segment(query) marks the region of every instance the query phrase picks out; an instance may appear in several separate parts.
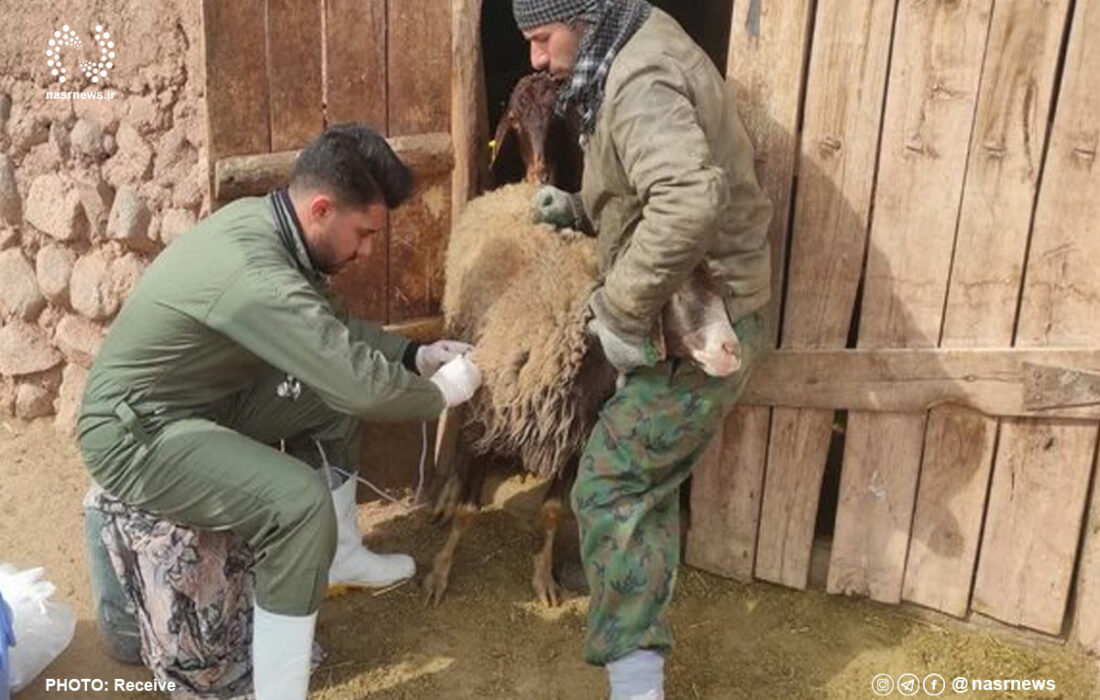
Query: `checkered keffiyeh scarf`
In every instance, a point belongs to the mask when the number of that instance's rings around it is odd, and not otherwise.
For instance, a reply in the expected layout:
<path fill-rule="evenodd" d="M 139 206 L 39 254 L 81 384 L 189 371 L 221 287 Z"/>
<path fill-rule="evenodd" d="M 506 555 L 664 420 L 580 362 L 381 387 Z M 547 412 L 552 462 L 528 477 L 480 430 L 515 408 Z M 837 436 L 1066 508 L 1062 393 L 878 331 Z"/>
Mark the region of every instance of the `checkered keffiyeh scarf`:
<path fill-rule="evenodd" d="M 591 16 L 602 5 L 606 4 L 607 0 L 512 0 L 514 18 L 521 32 L 534 28 L 557 22 L 569 23 L 584 16 Z"/>
<path fill-rule="evenodd" d="M 562 114 L 571 106 L 576 106 L 581 116 L 582 142 L 586 142 L 594 130 L 599 109 L 603 99 L 607 76 L 616 55 L 649 16 L 651 5 L 645 0 L 513 0 L 513 9 L 520 31 L 558 21 L 569 23 L 578 20 L 586 22 L 588 27 L 580 41 L 577 58 L 569 84 L 560 95 L 555 109 Z"/>

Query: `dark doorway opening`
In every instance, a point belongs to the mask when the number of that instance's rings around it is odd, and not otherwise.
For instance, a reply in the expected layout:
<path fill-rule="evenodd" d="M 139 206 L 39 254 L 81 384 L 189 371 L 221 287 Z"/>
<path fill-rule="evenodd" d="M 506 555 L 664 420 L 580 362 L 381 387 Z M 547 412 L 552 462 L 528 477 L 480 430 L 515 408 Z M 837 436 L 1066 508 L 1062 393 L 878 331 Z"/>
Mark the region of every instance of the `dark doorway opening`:
<path fill-rule="evenodd" d="M 484 0 L 482 7 L 481 36 L 487 98 L 489 131 L 493 132 L 503 112 L 512 89 L 520 78 L 531 71 L 528 46 L 513 20 L 511 0 Z M 675 18 L 711 58 L 721 74 L 725 76 L 733 0 L 651 0 L 651 4 L 660 8 Z"/>

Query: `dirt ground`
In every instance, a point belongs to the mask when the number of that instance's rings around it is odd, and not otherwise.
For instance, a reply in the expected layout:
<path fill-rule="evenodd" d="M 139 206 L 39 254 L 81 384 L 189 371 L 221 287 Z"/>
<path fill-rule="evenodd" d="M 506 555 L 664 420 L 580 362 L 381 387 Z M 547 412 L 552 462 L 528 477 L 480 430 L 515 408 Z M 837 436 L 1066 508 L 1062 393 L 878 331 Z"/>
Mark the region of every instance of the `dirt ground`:
<path fill-rule="evenodd" d="M 973 698 L 1054 698 L 1080 700 L 1097 697 L 1093 662 L 1074 647 L 970 628 L 939 617 L 931 621 L 888 607 L 814 592 L 798 593 L 763 584 L 744 585 L 683 567 L 672 616 L 678 645 L 667 667 L 669 700 L 847 700 L 872 697 L 871 680 L 878 674 L 941 674 L 949 685 L 956 676 L 984 679 L 1052 679 L 1057 691 L 973 691 Z M 448 596 L 438 608 L 423 608 L 416 585 L 408 584 L 385 592 L 349 594 L 323 604 L 317 637 L 329 656 L 312 680 L 313 699 L 529 698 L 538 700 L 606 697 L 603 671 L 585 666 L 579 655 L 586 598 L 573 594 L 558 609 L 546 610 L 531 601 L 530 566 L 537 539 L 526 516 L 538 499 L 511 481 L 459 547 Z M 18 700 L 45 698 L 44 677 L 148 680 L 148 672 L 112 662 L 99 647 L 90 606 L 83 541 L 80 503 L 88 482 L 72 442 L 58 438 L 49 424 L 0 421 L 0 560 L 21 566 L 45 566 L 60 598 L 73 604 L 80 616 L 75 641 Z M 373 526 L 369 538 L 376 550 L 409 550 L 425 568 L 446 531 L 429 523 L 425 512 L 370 504 L 361 508 L 361 520 Z M 151 694 L 115 695 L 97 692 L 94 697 L 150 698 Z M 949 688 L 944 697 L 959 697 Z"/>

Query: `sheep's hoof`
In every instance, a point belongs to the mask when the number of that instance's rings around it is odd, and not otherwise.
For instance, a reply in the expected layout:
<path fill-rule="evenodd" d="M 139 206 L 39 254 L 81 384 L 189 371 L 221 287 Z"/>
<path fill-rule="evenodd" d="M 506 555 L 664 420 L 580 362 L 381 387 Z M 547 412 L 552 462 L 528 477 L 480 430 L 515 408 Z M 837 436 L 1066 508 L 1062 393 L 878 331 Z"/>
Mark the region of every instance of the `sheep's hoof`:
<path fill-rule="evenodd" d="M 425 607 L 430 606 L 437 607 L 442 600 L 448 586 L 449 580 L 449 566 L 440 571 L 434 569 L 423 579 L 422 586 L 422 601 Z"/>
<path fill-rule="evenodd" d="M 532 577 L 532 585 L 537 599 L 546 607 L 557 607 L 562 599 L 562 588 L 556 581 L 552 573 L 549 558 L 536 553 L 534 557 L 534 571 Z"/>
<path fill-rule="evenodd" d="M 457 503 L 460 489 L 458 480 L 453 474 L 444 484 L 432 508 L 431 523 L 440 524 L 448 521 L 453 517 Z"/>
<path fill-rule="evenodd" d="M 452 553 L 454 542 L 450 542 L 434 557 L 432 570 L 424 577 L 422 584 L 422 598 L 424 606 L 438 606 L 448 588 L 449 578 L 453 560 Z"/>

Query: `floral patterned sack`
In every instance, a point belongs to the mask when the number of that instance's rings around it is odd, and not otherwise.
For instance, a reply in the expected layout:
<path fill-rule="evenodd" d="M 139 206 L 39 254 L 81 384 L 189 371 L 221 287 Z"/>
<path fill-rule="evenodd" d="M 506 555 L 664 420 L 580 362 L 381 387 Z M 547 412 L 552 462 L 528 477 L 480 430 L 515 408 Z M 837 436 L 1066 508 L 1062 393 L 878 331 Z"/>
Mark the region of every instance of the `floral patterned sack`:
<path fill-rule="evenodd" d="M 246 543 L 233 533 L 192 529 L 162 520 L 120 502 L 94 486 L 83 501 L 86 512 L 96 511 L 88 523 L 99 527 L 98 535 L 111 562 L 105 569 L 114 571 L 123 600 L 112 607 L 129 610 L 135 617 L 140 634 L 140 656 L 158 681 L 174 681 L 176 689 L 168 696 L 183 700 L 214 698 L 221 700 L 251 698 L 252 554 Z M 97 590 L 97 607 L 105 601 Z"/>

